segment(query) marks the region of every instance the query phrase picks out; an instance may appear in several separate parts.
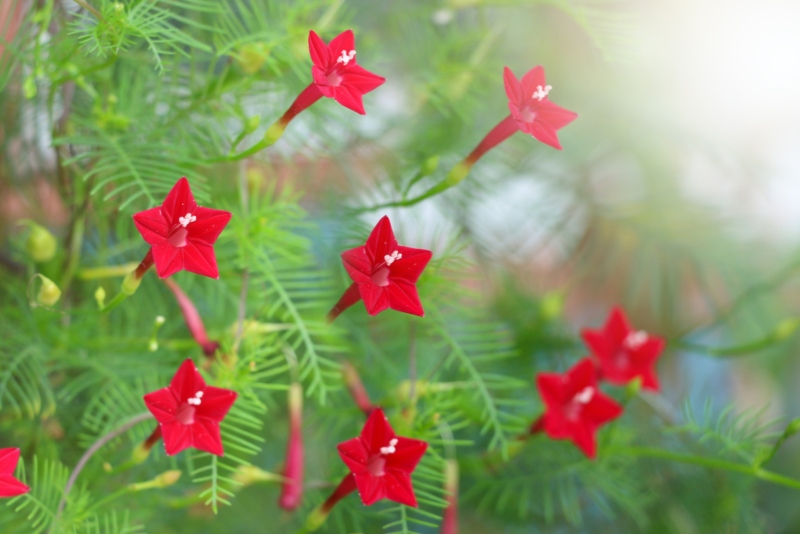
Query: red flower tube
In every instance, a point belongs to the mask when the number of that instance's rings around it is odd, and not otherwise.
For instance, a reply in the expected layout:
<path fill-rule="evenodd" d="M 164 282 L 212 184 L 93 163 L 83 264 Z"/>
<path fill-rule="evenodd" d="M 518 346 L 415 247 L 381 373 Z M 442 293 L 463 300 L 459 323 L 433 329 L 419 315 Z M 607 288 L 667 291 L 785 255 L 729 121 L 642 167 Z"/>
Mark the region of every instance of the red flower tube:
<path fill-rule="evenodd" d="M 174 280 L 168 278 L 163 280 L 165 284 L 173 293 L 177 301 L 188 328 L 194 339 L 200 346 L 207 357 L 214 356 L 221 343 L 209 340 L 204 324 L 195 306 L 191 300 Z"/>
<path fill-rule="evenodd" d="M 286 480 L 282 485 L 282 489 L 278 505 L 285 510 L 292 511 L 301 504 L 303 493 L 304 455 L 302 428 L 302 386 L 298 383 L 292 383 L 289 392 L 289 413 L 290 431 L 285 464 L 283 474 Z"/>
<path fill-rule="evenodd" d="M 440 533 L 443 534 L 458 534 L 458 502 L 459 480 L 459 473 L 458 462 L 452 459 L 446 460 L 445 477 L 445 491 L 447 492 L 446 499 L 448 504 L 445 510 Z"/>
<path fill-rule="evenodd" d="M 353 399 L 358 407 L 365 415 L 369 416 L 376 407 L 373 405 L 356 369 L 349 362 L 345 361 L 342 366 L 343 376 L 347 387 Z"/>

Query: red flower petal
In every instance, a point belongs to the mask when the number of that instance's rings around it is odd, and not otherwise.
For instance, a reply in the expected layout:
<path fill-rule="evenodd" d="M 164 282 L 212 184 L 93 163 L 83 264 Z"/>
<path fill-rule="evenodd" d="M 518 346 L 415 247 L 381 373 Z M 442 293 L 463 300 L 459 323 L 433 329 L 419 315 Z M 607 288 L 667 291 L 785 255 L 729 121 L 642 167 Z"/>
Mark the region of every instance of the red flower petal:
<path fill-rule="evenodd" d="M 609 342 L 617 346 L 621 345 L 633 330 L 628 321 L 623 310 L 618 307 L 613 308 L 607 321 L 603 328 L 603 332 Z"/>
<path fill-rule="evenodd" d="M 209 245 L 213 245 L 232 217 L 231 213 L 227 211 L 201 207 L 197 207 L 192 214 L 197 217 L 197 220 L 191 223 L 186 227 L 189 232 L 188 239 L 192 241 L 198 241 Z"/>
<path fill-rule="evenodd" d="M 359 290 L 367 311 L 370 316 L 374 316 L 383 311 L 389 308 L 389 300 L 387 292 L 384 287 L 378 286 L 371 282 L 368 283 L 358 284 Z"/>
<path fill-rule="evenodd" d="M 547 100 L 543 100 L 537 108 L 536 112 L 537 116 L 537 120 L 548 125 L 553 130 L 557 130 L 562 128 L 576 119 L 578 115 Z"/>
<path fill-rule="evenodd" d="M 546 86 L 544 70 L 542 66 L 536 66 L 527 72 L 521 79 L 521 85 L 522 97 L 529 100 L 540 85 L 543 89 Z"/>
<path fill-rule="evenodd" d="M 400 278 L 412 284 L 416 283 L 432 257 L 432 252 L 427 250 L 401 246 L 397 246 L 397 250 L 403 257 L 394 261 L 391 266 L 391 276 L 392 280 Z"/>
<path fill-rule="evenodd" d="M 361 438 L 356 437 L 339 444 L 337 449 L 342 460 L 352 472 L 361 472 L 365 470 L 369 455 L 369 451 L 367 451 Z"/>
<path fill-rule="evenodd" d="M 386 475 L 379 477 L 374 476 L 368 473 L 354 473 L 359 495 L 364 505 L 369 506 L 386 497 L 384 479 Z"/>
<path fill-rule="evenodd" d="M 382 409 L 377 408 L 369 416 L 361 432 L 360 437 L 364 444 L 366 450 L 371 454 L 376 454 L 380 452 L 381 447 L 385 447 L 389 445 L 390 440 L 397 436 L 389 423 Z"/>
<path fill-rule="evenodd" d="M 366 251 L 366 247 L 362 246 L 345 251 L 341 255 L 344 266 L 353 281 L 359 283 L 372 283 L 371 279 L 372 267 L 372 262 L 368 257 Z"/>
<path fill-rule="evenodd" d="M 328 47 L 320 37 L 312 30 L 310 30 L 308 40 L 309 50 L 312 61 L 314 65 L 323 70 L 327 69 L 333 61 Z"/>
<path fill-rule="evenodd" d="M 398 244 L 395 238 L 389 217 L 384 215 L 378 222 L 370 234 L 365 245 L 368 258 L 374 263 L 383 261 L 384 256 L 389 255 L 398 248 Z"/>
<path fill-rule="evenodd" d="M 385 78 L 368 71 L 359 65 L 355 65 L 351 62 L 341 74 L 342 78 L 342 85 L 350 86 L 356 89 L 362 95 L 370 92 L 385 83 Z"/>
<path fill-rule="evenodd" d="M 190 272 L 215 279 L 219 279 L 219 274 L 214 250 L 213 246 L 199 242 L 190 242 L 180 250 L 183 257 L 183 263 L 184 269 Z"/>
<path fill-rule="evenodd" d="M 353 30 L 346 30 L 333 39 L 331 41 L 327 47 L 334 62 L 335 62 L 337 57 L 341 56 L 343 50 L 348 54 L 353 50 L 355 50 L 355 42 Z M 352 60 L 350 60 L 349 64 L 355 62 L 357 58 L 354 56 Z"/>
<path fill-rule="evenodd" d="M 420 440 L 402 437 L 397 437 L 398 441 L 395 447 L 396 451 L 386 457 L 386 468 L 390 470 L 397 470 L 409 473 L 413 472 L 428 448 L 428 443 Z"/>
<path fill-rule="evenodd" d="M 157 274 L 160 278 L 166 278 L 184 269 L 184 258 L 181 250 L 167 243 L 157 245 L 153 245 L 152 248 L 153 257 L 156 268 Z"/>
<path fill-rule="evenodd" d="M 161 207 L 156 207 L 134 214 L 133 216 L 134 224 L 147 244 L 154 245 L 162 243 L 167 239 L 170 228 L 163 216 Z"/>
<path fill-rule="evenodd" d="M 191 428 L 192 425 L 186 425 L 176 422 L 170 423 L 161 423 L 161 428 L 163 436 L 165 449 L 166 454 L 170 456 L 175 455 L 188 448 L 193 446 L 193 442 Z"/>
<path fill-rule="evenodd" d="M 514 74 L 508 67 L 504 67 L 504 85 L 508 100 L 516 105 L 523 100 L 522 89 L 520 83 Z"/>
<path fill-rule="evenodd" d="M 558 150 L 562 150 L 556 131 L 548 125 L 538 122 L 526 123 L 527 129 L 521 128 L 524 131 L 532 136 L 539 141 Z"/>
<path fill-rule="evenodd" d="M 333 90 L 334 98 L 339 104 L 360 114 L 365 115 L 366 113 L 363 104 L 362 93 L 356 88 L 348 85 L 342 84 Z"/>
<path fill-rule="evenodd" d="M 198 418 L 193 425 L 188 425 L 192 434 L 193 447 L 210 453 L 219 456 L 223 456 L 224 452 L 218 422 L 203 418 Z"/>
<path fill-rule="evenodd" d="M 169 388 L 162 388 L 162 389 L 149 393 L 144 396 L 144 401 L 148 409 L 159 423 L 172 423 L 175 419 L 178 407 L 178 402 L 173 393 Z"/>
<path fill-rule="evenodd" d="M 165 220 L 170 226 L 179 224 L 179 217 L 183 217 L 188 213 L 195 213 L 197 206 L 186 177 L 181 177 L 170 191 L 167 196 L 162 205 L 163 215 Z"/>
<path fill-rule="evenodd" d="M 0 474 L 12 474 L 15 472 L 20 456 L 20 448 L 4 448 L 0 450 Z"/>
<path fill-rule="evenodd" d="M 417 508 L 418 504 L 414 493 L 410 475 L 402 471 L 394 470 L 388 470 L 383 477 L 384 491 L 387 498 L 398 503 Z"/>
<path fill-rule="evenodd" d="M 176 398 L 178 403 L 182 403 L 195 396 L 197 392 L 204 392 L 206 388 L 206 384 L 201 374 L 199 373 L 191 359 L 186 359 L 181 365 L 171 381 L 169 388 Z"/>
<path fill-rule="evenodd" d="M 416 286 L 402 280 L 398 280 L 390 283 L 385 289 L 385 294 L 387 295 L 389 307 L 397 311 L 419 316 L 424 316 L 424 311 L 417 292 Z"/>
<path fill-rule="evenodd" d="M 0 475 L 0 498 L 4 498 L 15 497 L 29 492 L 31 488 L 11 475 Z"/>
<path fill-rule="evenodd" d="M 202 418 L 206 418 L 214 421 L 221 422 L 227 414 L 237 398 L 237 392 L 230 390 L 206 385 L 201 402 L 196 411 L 197 417 Z"/>

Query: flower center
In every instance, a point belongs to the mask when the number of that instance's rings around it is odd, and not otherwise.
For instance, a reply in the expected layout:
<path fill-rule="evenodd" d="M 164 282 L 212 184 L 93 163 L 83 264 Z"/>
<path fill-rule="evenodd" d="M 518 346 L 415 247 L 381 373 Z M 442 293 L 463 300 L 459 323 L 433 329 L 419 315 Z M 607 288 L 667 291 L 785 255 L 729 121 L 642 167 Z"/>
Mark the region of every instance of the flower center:
<path fill-rule="evenodd" d="M 196 221 L 197 217 L 192 215 L 191 213 L 187 213 L 185 217 L 179 217 L 179 221 L 181 225 L 185 228 L 186 227 L 191 223 Z"/>
<path fill-rule="evenodd" d="M 538 85 L 536 90 L 533 92 L 532 97 L 538 101 L 542 101 L 549 93 L 552 88 L 551 84 L 543 87 L 540 85 Z"/>
<path fill-rule="evenodd" d="M 367 465 L 367 469 L 369 473 L 373 476 L 382 476 L 385 474 L 385 470 L 386 458 L 382 455 L 376 455 L 371 458 Z"/>
<path fill-rule="evenodd" d="M 629 350 L 633 351 L 637 350 L 643 346 L 647 342 L 648 338 L 647 332 L 639 330 L 639 331 L 629 333 L 623 341 L 623 347 Z"/>
<path fill-rule="evenodd" d="M 384 266 L 378 269 L 372 273 L 371 278 L 373 283 L 380 287 L 385 287 L 389 285 L 389 277 L 390 271 L 388 267 Z"/>
<path fill-rule="evenodd" d="M 385 255 L 384 258 L 386 265 L 389 266 L 394 262 L 397 260 L 402 259 L 402 254 L 398 252 L 400 251 L 394 250 L 391 255 Z"/>
<path fill-rule="evenodd" d="M 533 123 L 537 115 L 536 111 L 529 106 L 526 105 L 519 110 L 519 116 L 522 122 L 529 123 Z"/>
<path fill-rule="evenodd" d="M 178 225 L 170 234 L 168 238 L 169 244 L 177 248 L 185 247 L 187 243 L 188 230 L 184 227 Z"/>
<path fill-rule="evenodd" d="M 593 397 L 595 392 L 595 388 L 591 386 L 587 386 L 573 396 L 572 400 L 564 407 L 564 414 L 567 419 L 573 421 L 577 420 L 585 405 L 589 403 Z"/>
<path fill-rule="evenodd" d="M 180 423 L 186 425 L 194 424 L 194 420 L 197 407 L 201 405 L 204 393 L 202 390 L 195 393 L 194 397 L 190 397 L 179 409 L 176 415 L 176 420 Z"/>
<path fill-rule="evenodd" d="M 356 50 L 350 50 L 349 53 L 345 50 L 342 50 L 341 55 L 337 59 L 337 63 L 340 63 L 346 66 L 349 62 L 353 60 L 356 54 Z"/>

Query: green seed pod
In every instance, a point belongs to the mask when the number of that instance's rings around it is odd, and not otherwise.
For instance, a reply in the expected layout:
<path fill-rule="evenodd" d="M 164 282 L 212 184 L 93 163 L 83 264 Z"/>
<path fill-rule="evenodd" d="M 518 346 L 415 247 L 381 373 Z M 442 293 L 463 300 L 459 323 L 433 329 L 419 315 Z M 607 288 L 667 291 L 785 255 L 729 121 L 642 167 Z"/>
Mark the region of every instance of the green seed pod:
<path fill-rule="evenodd" d="M 61 296 L 61 290 L 53 281 L 40 274 L 38 276 L 42 279 L 42 284 L 37 295 L 37 302 L 41 305 L 50 307 L 56 304 L 59 300 Z"/>

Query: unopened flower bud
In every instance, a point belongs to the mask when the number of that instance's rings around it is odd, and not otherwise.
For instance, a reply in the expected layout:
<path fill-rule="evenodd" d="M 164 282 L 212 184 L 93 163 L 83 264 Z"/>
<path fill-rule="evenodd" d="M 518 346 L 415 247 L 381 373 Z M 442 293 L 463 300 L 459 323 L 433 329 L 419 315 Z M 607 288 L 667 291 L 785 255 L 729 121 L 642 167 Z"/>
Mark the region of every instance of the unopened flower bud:
<path fill-rule="evenodd" d="M 264 470 L 251 465 L 241 465 L 232 476 L 232 479 L 243 486 L 247 486 L 261 482 L 279 482 L 284 481 L 284 477 Z"/>
<path fill-rule="evenodd" d="M 26 250 L 33 260 L 40 263 L 51 260 L 55 255 L 57 248 L 57 243 L 55 237 L 44 227 L 34 223 L 30 223 L 30 233 L 26 242 Z"/>
<path fill-rule="evenodd" d="M 245 124 L 244 133 L 249 134 L 255 131 L 258 127 L 260 123 L 261 119 L 260 115 L 255 115 L 255 116 L 248 118 Z"/>
<path fill-rule="evenodd" d="M 61 290 L 53 281 L 39 273 L 38 277 L 43 281 L 37 295 L 37 302 L 44 306 L 52 306 L 57 303 L 61 296 Z"/>
<path fill-rule="evenodd" d="M 420 174 L 423 176 L 428 176 L 435 172 L 439 165 L 439 156 L 435 155 L 425 159 L 420 169 Z"/>
<path fill-rule="evenodd" d="M 242 46 L 239 50 L 235 57 L 236 62 L 246 74 L 254 74 L 259 71 L 269 57 L 270 49 L 265 43 L 258 43 L 249 43 Z"/>
<path fill-rule="evenodd" d="M 151 480 L 146 482 L 130 484 L 129 488 L 133 491 L 139 491 L 151 489 L 161 489 L 175 484 L 180 478 L 182 474 L 180 470 L 171 470 L 163 473 Z"/>
<path fill-rule="evenodd" d="M 98 304 L 99 308 L 103 308 L 105 305 L 106 292 L 102 286 L 97 288 L 94 294 L 94 297 Z"/>

